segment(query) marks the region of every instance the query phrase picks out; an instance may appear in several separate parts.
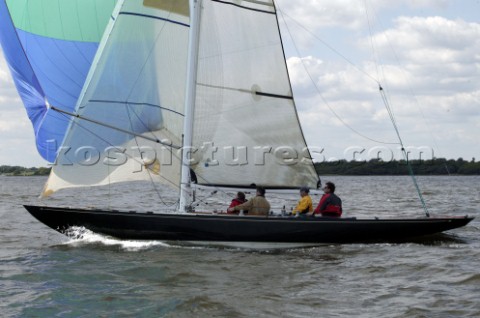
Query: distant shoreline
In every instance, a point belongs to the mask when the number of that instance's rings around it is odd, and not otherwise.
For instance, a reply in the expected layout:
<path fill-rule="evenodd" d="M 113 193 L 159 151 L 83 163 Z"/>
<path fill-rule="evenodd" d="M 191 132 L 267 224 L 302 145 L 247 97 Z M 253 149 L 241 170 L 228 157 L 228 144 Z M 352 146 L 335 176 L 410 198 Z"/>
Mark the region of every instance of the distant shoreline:
<path fill-rule="evenodd" d="M 328 162 L 315 163 L 316 172 L 321 176 L 331 176 L 335 175 L 356 176 L 409 175 L 408 167 L 405 160 L 385 162 L 380 160 L 373 159 L 369 161 L 349 161 L 343 160 Z M 476 162 L 474 157 L 471 161 L 467 161 L 460 158 L 456 160 L 440 158 L 436 158 L 431 160 L 411 160 L 409 163 L 415 175 L 480 175 L 480 162 Z M 52 167 L 33 167 L 29 168 L 18 166 L 1 165 L 0 168 L 0 175 L 9 176 L 49 176 Z"/>
<path fill-rule="evenodd" d="M 20 166 L 13 166 L 4 165 L 0 166 L 0 175 L 9 176 L 47 176 L 50 174 L 51 168 L 43 167 L 38 167 L 40 168 L 34 167 L 28 168 Z"/>
<path fill-rule="evenodd" d="M 352 176 L 389 175 L 409 175 L 409 171 L 407 163 L 405 160 L 385 162 L 381 160 L 373 159 L 369 161 L 350 161 L 342 160 L 331 162 L 327 162 L 315 163 L 315 169 L 319 175 L 348 175 Z M 480 162 L 475 162 L 475 157 L 470 161 L 466 161 L 461 158 L 454 160 L 452 159 L 437 158 L 430 160 L 411 160 L 409 163 L 412 170 L 415 175 L 480 175 Z"/>

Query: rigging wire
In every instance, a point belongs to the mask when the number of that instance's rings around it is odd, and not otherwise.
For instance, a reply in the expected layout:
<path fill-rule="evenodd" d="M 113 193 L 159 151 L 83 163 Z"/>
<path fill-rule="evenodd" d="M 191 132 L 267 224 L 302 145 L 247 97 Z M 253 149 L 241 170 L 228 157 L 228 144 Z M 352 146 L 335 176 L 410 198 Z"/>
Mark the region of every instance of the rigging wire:
<path fill-rule="evenodd" d="M 435 145 L 436 149 L 441 149 L 440 148 L 434 135 L 432 132 L 431 126 L 425 114 L 417 97 L 409 83 L 407 81 L 407 86 L 409 93 L 412 97 L 419 110 L 423 120 L 433 141 Z M 387 33 L 384 34 L 387 41 L 386 42 L 393 54 L 395 61 L 397 65 L 401 65 L 399 57 L 393 45 L 389 38 Z M 445 161 L 444 166 L 446 171 L 449 176 L 451 176 L 450 172 Z M 377 20 L 381 28 L 385 29 L 380 20 Z M 399 68 L 401 72 L 406 73 L 403 68 Z M 383 68 L 382 70 L 383 78 L 387 78 L 383 73 Z M 375 12 L 374 7 L 372 10 Z"/>
<path fill-rule="evenodd" d="M 56 111 L 62 116 L 66 118 L 71 122 L 94 136 L 100 140 L 120 151 L 126 155 L 128 157 L 143 166 L 148 170 L 151 170 L 147 167 L 146 167 L 143 162 L 131 155 L 122 151 L 123 149 L 119 148 L 111 143 L 107 140 L 91 130 L 83 125 L 77 121 L 71 121 L 71 118 L 67 117 L 67 115 L 73 116 L 72 115 L 65 112 L 60 112 L 57 108 L 53 107 L 51 107 L 52 109 Z M 179 188 L 177 184 L 161 175 L 157 175 L 175 188 Z M 160 196 L 160 198 L 164 204 L 166 206 L 170 207 L 178 203 L 176 202 L 171 205 L 164 203 L 162 198 Z M 150 179 L 151 178 L 152 180 L 152 177 L 150 173 L 150 171 L 148 171 Z M 76 118 L 82 119 L 82 117 L 78 117 L 74 116 Z"/>
<path fill-rule="evenodd" d="M 149 168 L 145 167 L 149 175 L 150 180 L 160 200 L 164 205 L 164 206 L 171 207 L 178 205 L 179 200 L 176 200 L 174 203 L 170 204 L 165 203 L 158 189 L 155 185 L 152 174 Z M 121 150 L 121 149 L 111 143 L 77 121 L 73 121 L 74 124 L 88 132 L 100 140 L 113 147 L 116 149 Z M 70 116 L 79 119 L 85 119 L 84 117 L 76 116 L 75 114 L 66 112 L 59 109 L 53 106 L 49 107 L 58 113 L 68 121 L 72 119 L 66 116 Z M 203 201 L 212 196 L 218 192 L 228 195 L 229 193 L 218 187 L 213 186 L 216 190 L 211 193 L 200 201 Z M 178 189 L 180 187 L 170 180 L 160 175 L 158 176 L 170 183 L 174 187 Z M 205 183 L 211 185 L 212 183 L 200 174 L 197 173 L 197 178 L 203 179 Z M 134 160 L 143 166 L 143 162 L 136 158 L 131 155 L 125 153 L 125 155 Z M 171 155 L 180 160 L 180 158 L 173 151 L 170 147 Z M 131 122 L 131 109 L 127 108 L 127 112 Z M 139 146 L 137 138 L 134 138 L 138 148 Z M 196 201 L 198 204 L 198 200 L 192 202 L 190 206 L 192 206 Z M 134 112 L 135 116 L 137 114 Z M 96 124 L 95 122 L 92 123 Z"/>
<path fill-rule="evenodd" d="M 58 112 L 59 113 L 61 113 L 90 122 L 98 125 L 130 135 L 149 140 L 150 141 L 166 146 L 177 149 L 180 149 L 181 147 L 177 145 L 168 144 L 164 142 L 163 142 L 157 138 L 151 138 L 140 134 L 133 131 L 129 131 L 115 126 L 86 117 L 83 116 L 77 113 L 75 113 L 63 110 L 54 106 L 50 106 L 51 109 Z"/>
<path fill-rule="evenodd" d="M 324 45 L 341 57 L 360 72 L 364 74 L 369 78 L 376 82 L 379 88 L 379 91 L 398 138 L 399 142 L 395 143 L 389 143 L 378 141 L 363 135 L 344 122 L 330 106 L 322 96 L 318 87 L 312 76 L 308 70 L 302 58 L 300 59 L 304 69 L 317 90 L 322 100 L 336 117 L 348 128 L 362 137 L 374 142 L 386 144 L 399 144 L 403 155 L 407 163 L 408 171 L 412 178 L 414 184 L 427 217 L 431 216 L 430 215 L 420 190 L 411 166 L 408 159 L 408 155 L 403 144 L 398 128 L 392 108 L 391 108 L 384 90 L 379 80 L 358 67 L 351 61 L 320 38 L 286 13 L 279 9 L 280 14 L 281 14 L 288 33 L 292 41 L 293 46 L 295 49 L 298 56 L 300 57 L 301 55 L 293 39 L 293 37 L 288 26 L 285 22 L 284 15 L 288 17 L 300 27 L 322 43 Z M 375 53 L 372 32 L 367 8 L 367 4 L 365 0 L 365 9 L 367 16 L 371 40 L 372 49 Z M 374 56 L 376 71 L 378 77 L 378 64 L 376 60 L 376 56 Z"/>
<path fill-rule="evenodd" d="M 149 51 L 147 57 L 144 62 L 136 77 L 128 95 L 126 99 L 125 107 L 130 121 L 130 126 L 134 126 L 133 125 L 131 114 L 130 104 L 128 102 L 129 99 L 134 92 L 135 87 L 139 80 L 143 72 L 147 65 L 148 60 L 152 55 L 155 47 L 167 24 L 165 22 L 158 32 L 152 46 Z M 171 207 L 178 204 L 179 200 L 170 205 L 168 205 L 164 202 L 159 190 L 153 179 L 151 169 L 147 169 L 150 180 L 155 191 L 161 202 L 166 206 Z M 148 128 L 146 124 L 134 110 L 133 111 L 134 114 L 139 121 L 151 134 L 155 139 L 157 139 L 153 131 Z M 140 150 L 139 143 L 136 136 L 134 136 L 135 142 Z M 171 12 L 168 12 L 167 20 L 171 16 Z M 172 149 L 170 148 L 171 155 L 176 157 L 173 153 Z M 175 188 L 179 188 L 177 184 Z"/>
<path fill-rule="evenodd" d="M 356 134 L 360 136 L 365 139 L 378 143 L 383 144 L 400 144 L 397 142 L 386 142 L 378 140 L 371 138 L 361 133 L 355 129 L 343 120 L 333 109 L 320 92 L 319 88 L 313 77 L 306 66 L 303 59 L 301 57 L 300 60 L 303 67 L 309 78 L 313 84 L 323 102 L 328 108 L 342 124 Z M 326 46 L 331 49 L 345 59 L 349 63 L 355 67 L 356 69 L 365 74 L 372 79 L 379 85 L 381 84 L 373 77 L 369 74 L 359 68 L 349 60 L 340 53 L 332 48 L 327 44 L 323 41 L 314 35 L 318 39 Z M 293 37 L 288 26 L 285 22 L 284 13 L 286 17 L 292 18 L 280 10 L 278 10 L 282 16 L 287 31 L 292 41 L 293 46 L 299 58 L 301 55 L 298 48 L 296 44 L 293 40 Z M 294 20 L 293 21 L 300 25 L 299 23 Z M 302 27 L 303 28 L 308 31 L 306 28 Z M 310 32 L 312 35 L 314 34 Z"/>
<path fill-rule="evenodd" d="M 154 182 L 151 170 L 145 165 L 149 178 L 153 188 L 155 191 L 159 199 L 164 206 L 171 207 L 177 204 L 175 201 L 172 205 L 165 203 L 155 182 Z M 131 115 L 131 111 L 127 103 L 126 102 L 125 106 L 127 114 L 129 118 L 131 130 L 133 128 Z M 134 139 L 138 149 L 140 157 L 142 157 L 142 152 L 141 152 L 139 143 L 137 138 L 134 137 Z M 154 133 L 152 132 L 151 132 L 154 137 L 156 137 Z M 139 116 L 134 112 L 137 118 Z M 142 121 L 140 123 L 144 124 Z M 157 158 L 154 159 L 157 160 Z"/>
<path fill-rule="evenodd" d="M 162 27 L 161 27 L 156 36 L 155 40 L 150 48 L 146 58 L 145 58 L 144 62 L 137 75 L 133 85 L 131 87 L 130 91 L 127 96 L 126 99 L 126 103 L 125 105 L 127 109 L 127 112 L 129 106 L 128 101 L 134 92 L 136 85 L 140 79 L 141 76 L 147 65 L 147 63 L 152 55 L 155 47 L 167 24 L 168 23 L 163 23 Z M 138 115 L 134 112 L 141 123 L 144 127 L 148 129 L 147 125 L 142 121 Z M 167 16 L 167 21 L 170 17 L 172 12 L 169 12 Z M 130 123 L 132 126 L 132 122 L 129 113 Z M 152 130 L 150 132 L 154 137 L 155 135 Z"/>
<path fill-rule="evenodd" d="M 412 178 L 414 185 L 416 189 L 424 210 L 427 217 L 430 217 L 430 215 L 422 194 L 419 187 L 415 176 L 412 168 L 408 159 L 408 155 L 403 144 L 398 128 L 386 95 L 382 87 L 379 85 L 379 90 L 393 125 L 400 143 L 402 153 L 406 161 L 409 173 Z"/>
<path fill-rule="evenodd" d="M 289 15 L 282 10 L 278 10 L 281 14 L 284 22 L 288 29 L 288 27 L 283 16 L 285 15 L 301 28 L 311 35 L 313 37 L 316 39 L 329 49 L 335 53 L 356 69 L 378 84 L 378 80 L 370 74 L 360 68 L 354 63 L 341 53 L 330 45 L 304 26 L 299 22 Z M 288 32 L 291 38 L 293 39 L 289 30 L 288 31 Z M 278 3 L 277 6 L 278 8 Z"/>
<path fill-rule="evenodd" d="M 403 142 L 400 135 L 399 131 L 394 114 L 384 90 L 382 86 L 379 81 L 379 91 L 386 109 L 388 113 L 398 138 L 401 148 L 402 153 L 406 161 L 407 167 L 418 195 L 423 207 L 425 213 L 428 218 L 430 215 L 424 199 L 418 184 L 414 173 L 411 165 L 408 158 L 408 154 L 405 149 Z M 373 34 L 370 21 L 370 17 L 368 11 L 368 7 L 367 0 L 364 0 L 365 10 L 367 20 L 369 28 L 371 47 L 372 45 L 372 51 L 374 58 L 375 67 L 376 67 L 377 76 L 379 76 L 378 71 L 378 60 L 373 40 Z M 386 76 L 382 73 L 384 78 Z"/>
<path fill-rule="evenodd" d="M 373 56 L 374 64 L 377 76 L 377 83 L 379 82 L 379 78 L 380 78 L 379 74 L 378 65 L 378 56 L 377 56 L 374 44 L 373 37 L 372 27 L 370 21 L 369 12 L 368 14 L 367 0 L 364 0 L 365 10 L 366 18 L 367 16 L 368 27 L 370 35 L 370 42 L 373 54 Z"/>

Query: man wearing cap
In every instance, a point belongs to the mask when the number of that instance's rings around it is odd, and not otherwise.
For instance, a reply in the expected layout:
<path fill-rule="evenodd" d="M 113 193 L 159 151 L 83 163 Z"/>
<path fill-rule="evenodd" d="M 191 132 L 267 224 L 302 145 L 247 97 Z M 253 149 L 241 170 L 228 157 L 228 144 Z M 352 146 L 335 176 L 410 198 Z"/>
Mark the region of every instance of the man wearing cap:
<path fill-rule="evenodd" d="M 312 199 L 309 195 L 309 188 L 307 187 L 303 187 L 301 188 L 300 189 L 300 194 L 301 198 L 298 203 L 297 205 L 291 213 L 295 216 L 299 215 L 297 216 L 303 215 L 301 216 L 306 216 L 307 214 L 308 213 L 313 211 Z"/>

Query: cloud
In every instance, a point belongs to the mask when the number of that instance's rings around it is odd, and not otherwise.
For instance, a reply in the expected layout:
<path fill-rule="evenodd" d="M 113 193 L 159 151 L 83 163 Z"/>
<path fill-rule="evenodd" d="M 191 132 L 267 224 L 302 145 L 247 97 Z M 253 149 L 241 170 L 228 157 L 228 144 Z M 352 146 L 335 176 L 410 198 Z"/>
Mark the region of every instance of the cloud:
<path fill-rule="evenodd" d="M 393 58 L 392 53 L 392 42 L 397 48 L 395 57 L 402 61 L 408 61 L 420 63 L 458 63 L 469 64 L 478 59 L 477 51 L 480 41 L 478 37 L 480 30 L 480 24 L 476 23 L 471 23 L 461 20 L 454 21 L 441 17 L 436 16 L 434 17 L 399 17 L 394 21 L 395 27 L 385 31 L 374 35 L 373 40 L 380 53 L 387 54 L 388 57 Z"/>
<path fill-rule="evenodd" d="M 5 103 L 13 101 L 18 98 L 18 94 L 16 92 L 10 73 L 3 55 L 3 51 L 0 49 L 0 103 Z"/>
<path fill-rule="evenodd" d="M 282 28 L 282 14 L 300 45 L 300 55 L 290 50 L 288 64 L 299 115 L 308 145 L 325 147 L 325 158 L 345 158 L 345 150 L 355 145 L 371 149 L 381 144 L 371 141 L 396 142 L 397 138 L 374 78 L 379 79 L 384 88 L 406 145 L 440 147 L 440 155 L 452 158 L 460 157 L 480 157 L 477 136 L 480 128 L 480 24 L 442 16 L 454 2 L 449 0 L 359 1 L 277 0 L 277 7 L 280 11 L 280 23 Z M 0 50 L 0 137 L 2 141 L 0 152 L 0 163 L 21 163 L 29 160 L 44 164 L 36 152 L 33 131 L 14 86 Z M 315 45 L 320 39 L 349 59 L 345 60 L 322 43 Z M 370 37 L 369 18 L 374 36 Z M 464 8 L 463 12 L 470 10 L 466 3 Z M 398 145 L 386 145 L 394 149 Z"/>
<path fill-rule="evenodd" d="M 279 10 L 293 19 L 302 23 L 306 27 L 311 30 L 315 30 L 319 28 L 330 27 L 338 27 L 352 29 L 365 25 L 367 22 L 365 15 L 365 1 L 340 0 L 332 1 L 304 0 L 295 1 L 287 0 L 280 0 L 276 2 Z M 391 7 L 391 3 L 379 0 L 369 1 L 368 5 L 380 9 L 387 7 Z"/>
<path fill-rule="evenodd" d="M 395 20 L 395 27 L 375 35 L 374 42 L 380 56 L 385 56 L 387 65 L 383 67 L 389 87 L 394 91 L 405 94 L 415 93 L 426 105 L 435 104 L 444 109 L 452 109 L 460 107 L 470 109 L 471 115 L 475 105 L 479 106 L 478 98 L 480 74 L 480 23 L 470 23 L 460 20 L 455 21 L 440 17 L 429 17 L 425 18 L 413 17 L 401 17 Z M 432 106 L 431 111 L 436 112 Z"/>
<path fill-rule="evenodd" d="M 452 0 L 407 0 L 406 2 L 409 7 L 416 8 L 446 8 L 451 1 Z"/>
<path fill-rule="evenodd" d="M 330 149 L 333 156 L 342 157 L 342 150 L 354 144 L 366 145 L 371 148 L 374 144 L 368 138 L 384 141 L 396 141 L 396 136 L 387 131 L 393 131 L 388 114 L 373 77 L 378 79 L 384 88 L 405 142 L 417 145 L 426 144 L 438 149 L 439 140 L 448 150 L 443 155 L 449 157 L 479 156 L 478 142 L 474 140 L 480 125 L 480 36 L 480 24 L 467 22 L 461 19 L 453 20 L 437 16 L 424 17 L 412 16 L 401 16 L 392 19 L 392 26 L 386 30 L 358 38 L 351 46 L 343 46 L 343 55 L 351 54 L 354 48 L 364 57 L 355 63 L 337 57 L 331 61 L 321 52 L 304 57 L 290 57 L 288 63 L 295 93 L 301 95 L 297 102 L 307 141 Z M 331 141 L 332 127 L 336 127 L 335 141 Z M 422 6 L 433 5 L 424 0 Z M 371 53 L 373 41 L 376 54 Z M 447 5 L 445 1 L 437 5 Z M 311 78 L 315 84 L 308 83 Z M 339 22 L 343 16 L 337 16 Z"/>
<path fill-rule="evenodd" d="M 0 164 L 34 166 L 45 165 L 45 162 L 36 151 L 33 129 L 14 84 L 7 65 L 3 55 L 3 51 L 0 49 L 0 136 L 1 140 L 0 155 Z"/>
<path fill-rule="evenodd" d="M 332 1 L 306 0 L 299 0 L 295 1 L 287 0 L 276 0 L 276 6 L 280 13 L 280 16 L 285 15 L 290 18 L 300 22 L 309 30 L 318 30 L 324 28 L 333 28 L 355 29 L 368 27 L 368 20 L 377 13 L 379 15 L 388 10 L 393 11 L 404 7 L 416 9 L 430 9 L 434 8 L 439 9 L 446 9 L 453 0 L 418 0 L 396 1 L 373 0 L 363 1 L 341 0 Z"/>

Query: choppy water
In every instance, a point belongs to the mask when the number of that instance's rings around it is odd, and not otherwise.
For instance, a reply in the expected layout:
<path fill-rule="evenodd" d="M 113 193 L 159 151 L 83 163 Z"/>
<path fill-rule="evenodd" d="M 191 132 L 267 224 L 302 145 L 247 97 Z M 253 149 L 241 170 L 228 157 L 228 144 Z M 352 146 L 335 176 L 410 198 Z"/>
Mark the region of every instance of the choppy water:
<path fill-rule="evenodd" d="M 156 241 L 144 242 L 120 241 L 93 234 L 86 235 L 82 240 L 72 240 L 47 228 L 31 217 L 21 205 L 27 203 L 38 203 L 37 196 L 46 178 L 41 177 L 0 177 L 0 317 L 7 317 L 480 317 L 480 234 L 478 218 L 466 227 L 451 232 L 444 238 L 417 243 L 395 244 L 374 244 L 326 245 L 310 248 L 270 250 L 254 250 L 212 247 L 184 247 Z M 337 193 L 342 197 L 347 214 L 366 217 L 421 216 L 423 212 L 409 177 L 330 177 L 337 185 Z M 420 177 L 419 181 L 432 215 L 480 215 L 480 177 Z M 94 189 L 88 192 L 67 191 L 47 203 L 54 205 L 96 205 L 117 207 L 125 209 L 151 209 L 159 200 L 157 195 L 141 188 L 120 195 L 109 189 Z M 229 196 L 217 195 L 205 200 L 204 209 L 229 201 Z M 285 198 L 269 196 L 274 206 L 285 205 Z M 174 199 L 166 193 L 161 193 L 164 203 Z M 298 198 L 288 197 L 287 204 L 293 204 Z"/>

